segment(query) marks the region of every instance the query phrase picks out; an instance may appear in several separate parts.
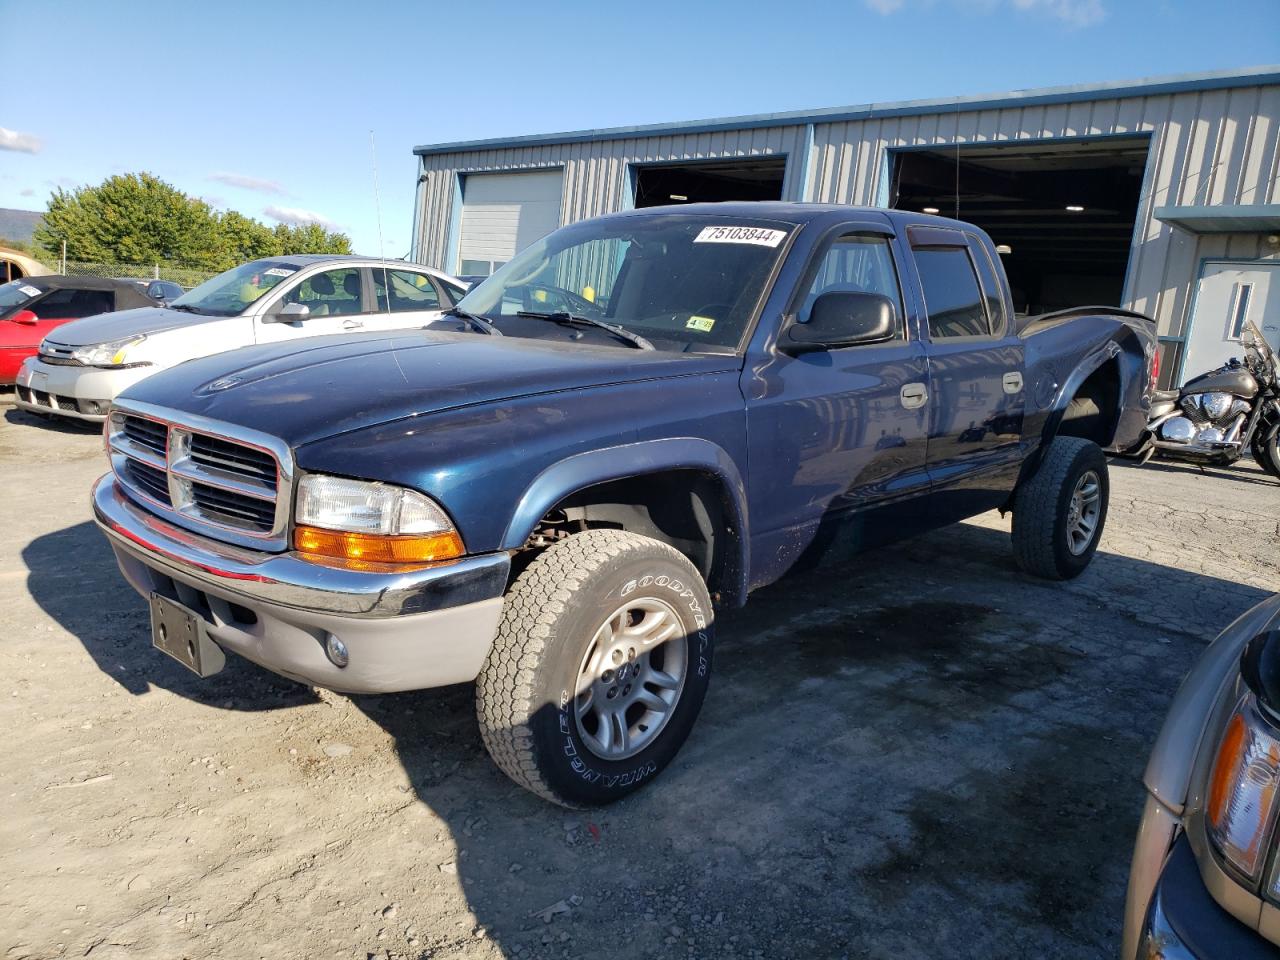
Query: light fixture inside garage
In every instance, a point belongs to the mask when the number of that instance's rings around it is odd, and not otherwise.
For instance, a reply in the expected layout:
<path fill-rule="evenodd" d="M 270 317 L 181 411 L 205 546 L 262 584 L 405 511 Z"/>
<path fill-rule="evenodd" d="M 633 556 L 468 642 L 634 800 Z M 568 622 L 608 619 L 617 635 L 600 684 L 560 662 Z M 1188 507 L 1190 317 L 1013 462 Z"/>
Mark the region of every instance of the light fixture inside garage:
<path fill-rule="evenodd" d="M 1083 212 L 1085 208 L 1080 205 L 1068 205 L 1064 208 L 1070 212 Z"/>
<path fill-rule="evenodd" d="M 677 201 L 688 201 L 688 195 L 669 194 L 669 199 Z"/>
<path fill-rule="evenodd" d="M 997 253 L 1001 255 L 1008 255 L 1012 254 L 1012 246 L 1005 244 L 1000 244 L 995 247 Z"/>
<path fill-rule="evenodd" d="M 932 214 L 936 215 L 940 212 L 939 208 L 933 207 L 924 207 L 922 212 L 928 214 Z"/>

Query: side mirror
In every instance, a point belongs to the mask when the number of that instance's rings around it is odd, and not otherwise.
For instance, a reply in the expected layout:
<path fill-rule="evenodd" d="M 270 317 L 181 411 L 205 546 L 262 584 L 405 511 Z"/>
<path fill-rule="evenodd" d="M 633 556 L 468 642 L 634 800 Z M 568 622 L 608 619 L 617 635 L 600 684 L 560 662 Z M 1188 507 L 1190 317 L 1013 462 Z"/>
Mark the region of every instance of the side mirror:
<path fill-rule="evenodd" d="M 791 324 L 782 348 L 790 354 L 825 350 L 887 341 L 893 338 L 896 324 L 896 309 L 889 299 L 879 294 L 850 291 L 832 291 L 821 295 L 813 302 L 808 322 Z"/>
<path fill-rule="evenodd" d="M 310 310 L 308 306 L 295 302 L 290 302 L 264 317 L 263 322 L 272 323 L 288 323 L 306 321 L 310 315 Z"/>
<path fill-rule="evenodd" d="M 33 311 L 24 309 L 18 311 L 13 315 L 9 319 L 13 322 L 26 325 L 34 325 L 38 322 L 39 318 Z"/>

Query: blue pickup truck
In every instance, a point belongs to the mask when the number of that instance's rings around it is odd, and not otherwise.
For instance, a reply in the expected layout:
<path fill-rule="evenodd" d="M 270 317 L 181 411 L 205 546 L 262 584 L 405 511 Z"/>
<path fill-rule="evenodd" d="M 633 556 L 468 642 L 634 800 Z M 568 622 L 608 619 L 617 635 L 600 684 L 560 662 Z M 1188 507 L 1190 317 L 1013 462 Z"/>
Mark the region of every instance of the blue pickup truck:
<path fill-rule="evenodd" d="M 877 209 L 785 203 L 724 203 L 631 211 L 566 226 L 529 247 L 462 299 L 443 328 L 266 344 L 191 362 L 143 381 L 120 396 L 105 426 L 112 471 L 94 489 L 95 514 L 128 581 L 150 602 L 153 644 L 204 676 L 221 669 L 227 650 L 300 682 L 362 694 L 476 681 L 480 731 L 495 762 L 517 782 L 551 801 L 572 806 L 608 803 L 651 781 L 677 753 L 700 711 L 712 670 L 714 611 L 795 570 L 994 509 L 1012 512 L 1013 554 L 1024 571 L 1058 580 L 1081 574 L 1097 548 L 1107 514 L 1107 452 L 1127 452 L 1141 441 L 1157 346 L 1150 320 L 1118 309 L 1088 308 L 1029 319 L 1015 315 L 997 251 L 983 231 L 959 221 Z"/>

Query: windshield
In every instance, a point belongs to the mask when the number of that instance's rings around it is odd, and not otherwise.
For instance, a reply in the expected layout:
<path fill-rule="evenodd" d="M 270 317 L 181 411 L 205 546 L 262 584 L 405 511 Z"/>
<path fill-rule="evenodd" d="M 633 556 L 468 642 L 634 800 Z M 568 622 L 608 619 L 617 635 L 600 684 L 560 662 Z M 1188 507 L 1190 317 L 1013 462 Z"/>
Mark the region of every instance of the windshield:
<path fill-rule="evenodd" d="M 266 293 L 296 272 L 298 268 L 288 263 L 269 260 L 257 260 L 225 271 L 172 301 L 171 307 L 205 315 L 222 316 L 238 315 Z"/>
<path fill-rule="evenodd" d="M 724 353 L 736 351 L 793 224 L 701 216 L 665 214 L 602 219 L 562 228 L 530 246 L 467 294 L 459 303 L 459 309 L 490 319 L 506 334 L 544 336 L 549 325 L 528 319 L 529 314 L 571 315 L 607 322 L 648 339 L 660 349 Z M 592 335 L 592 343 L 626 343 L 606 332 Z"/>
<path fill-rule="evenodd" d="M 40 290 L 21 280 L 17 280 L 0 285 L 0 314 L 6 313 L 11 309 L 41 294 Z"/>
<path fill-rule="evenodd" d="M 1275 356 L 1268 342 L 1253 320 L 1249 319 L 1245 322 L 1240 339 L 1242 344 L 1247 348 L 1251 346 L 1257 352 L 1264 363 L 1274 364 Z"/>

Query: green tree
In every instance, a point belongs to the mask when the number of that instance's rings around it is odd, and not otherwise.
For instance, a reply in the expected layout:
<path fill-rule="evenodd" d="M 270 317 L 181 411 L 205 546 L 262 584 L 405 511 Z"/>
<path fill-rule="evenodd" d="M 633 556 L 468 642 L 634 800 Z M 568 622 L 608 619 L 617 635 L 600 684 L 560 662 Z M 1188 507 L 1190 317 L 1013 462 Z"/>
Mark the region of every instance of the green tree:
<path fill-rule="evenodd" d="M 68 259 L 89 262 L 144 264 L 167 262 L 208 270 L 222 270 L 248 260 L 288 253 L 350 253 L 350 240 L 345 234 L 328 231 L 316 224 L 267 226 L 235 211 L 215 212 L 203 201 L 190 196 L 147 172 L 112 176 L 97 186 L 84 186 L 71 191 L 59 189 L 51 196 L 43 221 L 34 234 L 34 244 L 57 257 L 65 241 Z"/>
<path fill-rule="evenodd" d="M 315 222 L 297 225 L 277 224 L 273 231 L 280 246 L 280 254 L 298 253 L 349 254 L 351 251 L 350 240 L 345 234 L 327 231 Z"/>

